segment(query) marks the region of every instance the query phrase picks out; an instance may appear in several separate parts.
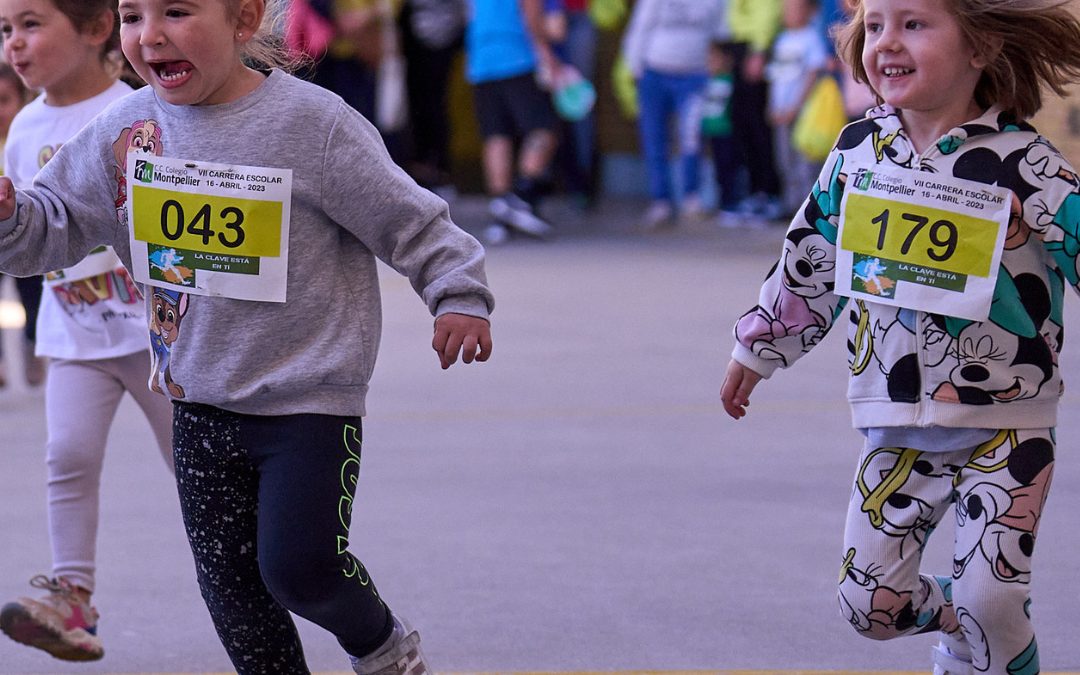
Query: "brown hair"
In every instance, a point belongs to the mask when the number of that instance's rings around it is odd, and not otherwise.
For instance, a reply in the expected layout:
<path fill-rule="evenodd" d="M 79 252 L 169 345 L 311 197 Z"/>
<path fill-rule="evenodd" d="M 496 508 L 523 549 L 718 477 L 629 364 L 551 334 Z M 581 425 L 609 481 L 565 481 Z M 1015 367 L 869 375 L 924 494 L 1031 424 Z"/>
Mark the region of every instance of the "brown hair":
<path fill-rule="evenodd" d="M 82 32 L 87 26 L 100 19 L 104 13 L 111 13 L 113 18 L 113 25 L 111 35 L 103 46 L 102 55 L 103 59 L 113 52 L 118 52 L 120 48 L 120 37 L 119 30 L 120 24 L 117 0 L 52 0 L 55 7 L 71 21 L 77 31 Z"/>
<path fill-rule="evenodd" d="M 984 107 L 996 105 L 1019 120 L 1030 118 L 1043 106 L 1041 86 L 1046 85 L 1058 96 L 1066 96 L 1066 85 L 1080 80 L 1080 20 L 1068 9 L 1069 0 L 943 0 L 948 3 L 962 33 L 988 62 L 975 89 L 975 102 Z M 855 80 L 869 84 L 869 79 L 862 62 L 862 55 L 866 40 L 864 0 L 854 0 L 854 10 L 851 20 L 836 31 L 837 52 L 851 68 Z"/>

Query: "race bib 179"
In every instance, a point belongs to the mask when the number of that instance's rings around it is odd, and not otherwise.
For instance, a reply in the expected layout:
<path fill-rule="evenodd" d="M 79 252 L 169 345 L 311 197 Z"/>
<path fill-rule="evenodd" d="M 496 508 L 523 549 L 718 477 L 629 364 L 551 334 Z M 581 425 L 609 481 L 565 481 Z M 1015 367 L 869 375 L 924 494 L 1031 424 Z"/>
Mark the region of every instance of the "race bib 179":
<path fill-rule="evenodd" d="M 1010 216 L 1012 194 L 1008 189 L 931 173 L 900 169 L 882 170 L 876 167 L 852 172 L 842 202 L 837 246 L 836 293 L 844 296 L 977 321 L 988 318 Z"/>

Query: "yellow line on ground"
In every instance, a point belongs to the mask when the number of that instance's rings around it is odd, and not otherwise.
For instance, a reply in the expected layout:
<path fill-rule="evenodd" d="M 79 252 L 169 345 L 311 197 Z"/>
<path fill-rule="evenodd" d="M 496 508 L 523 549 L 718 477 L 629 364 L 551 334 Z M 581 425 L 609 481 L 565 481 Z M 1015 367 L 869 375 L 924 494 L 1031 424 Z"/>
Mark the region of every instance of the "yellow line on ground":
<path fill-rule="evenodd" d="M 868 671 L 846 670 L 721 670 L 675 671 L 642 670 L 638 671 L 468 671 L 442 672 L 437 675 L 927 675 L 928 671 Z M 352 673 L 334 671 L 318 673 L 313 675 L 352 675 Z M 1074 672 L 1053 672 L 1042 675 L 1080 675 Z M 173 674 L 123 674 L 126 675 L 192 675 L 188 674 L 175 673 Z M 201 674 L 202 675 L 235 675 L 230 673 Z"/>

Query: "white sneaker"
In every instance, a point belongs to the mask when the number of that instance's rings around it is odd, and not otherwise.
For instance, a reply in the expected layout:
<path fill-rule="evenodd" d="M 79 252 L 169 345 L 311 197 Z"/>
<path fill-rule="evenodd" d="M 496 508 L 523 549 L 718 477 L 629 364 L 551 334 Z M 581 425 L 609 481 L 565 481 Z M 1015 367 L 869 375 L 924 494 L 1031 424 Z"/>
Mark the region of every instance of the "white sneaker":
<path fill-rule="evenodd" d="M 716 220 L 717 226 L 725 228 L 734 228 L 744 225 L 747 218 L 744 214 L 734 210 L 721 210 L 718 214 Z"/>
<path fill-rule="evenodd" d="M 496 197 L 489 202 L 489 212 L 502 223 L 513 228 L 530 235 L 543 238 L 552 235 L 554 227 L 536 215 L 529 204 L 513 193 L 509 193 L 501 197 Z"/>
<path fill-rule="evenodd" d="M 420 648 L 420 636 L 406 621 L 391 613 L 394 623 L 393 632 L 384 644 L 370 655 L 360 658 L 350 656 L 353 671 L 359 675 L 433 675 Z"/>
<path fill-rule="evenodd" d="M 969 646 L 962 640 L 945 633 L 939 633 L 939 644 L 932 649 L 933 675 L 974 675 Z"/>
<path fill-rule="evenodd" d="M 671 219 L 673 215 L 673 210 L 671 204 L 667 201 L 659 200 L 652 203 L 643 215 L 641 223 L 645 228 L 650 229 L 658 228 L 668 223 Z"/>
<path fill-rule="evenodd" d="M 500 223 L 496 223 L 488 226 L 483 233 L 483 238 L 485 243 L 492 246 L 497 246 L 505 243 L 510 237 L 510 231 L 506 226 Z"/>
<path fill-rule="evenodd" d="M 689 223 L 694 223 L 702 221 L 707 213 L 704 205 L 699 196 L 695 194 L 686 196 L 683 201 L 680 208 L 680 220 Z"/>

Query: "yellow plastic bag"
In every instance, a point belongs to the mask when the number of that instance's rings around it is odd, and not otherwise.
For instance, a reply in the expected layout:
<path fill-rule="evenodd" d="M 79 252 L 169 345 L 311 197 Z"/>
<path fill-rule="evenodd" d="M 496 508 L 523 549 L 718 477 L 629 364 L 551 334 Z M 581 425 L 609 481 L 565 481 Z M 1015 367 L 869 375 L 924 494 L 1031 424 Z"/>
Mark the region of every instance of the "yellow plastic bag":
<path fill-rule="evenodd" d="M 792 142 L 796 149 L 810 160 L 820 162 L 827 158 L 840 132 L 847 123 L 847 119 L 839 86 L 835 78 L 826 76 L 819 79 L 811 91 L 796 121 L 792 131 Z"/>
<path fill-rule="evenodd" d="M 621 112 L 627 118 L 633 120 L 637 118 L 639 113 L 637 97 L 637 88 L 635 80 L 625 59 L 620 55 L 615 60 L 612 70 L 612 82 L 613 90 Z"/>
<path fill-rule="evenodd" d="M 589 13 L 592 20 L 595 25 L 604 30 L 614 30 L 620 25 L 627 12 L 626 0 L 592 0 L 589 6 Z"/>

